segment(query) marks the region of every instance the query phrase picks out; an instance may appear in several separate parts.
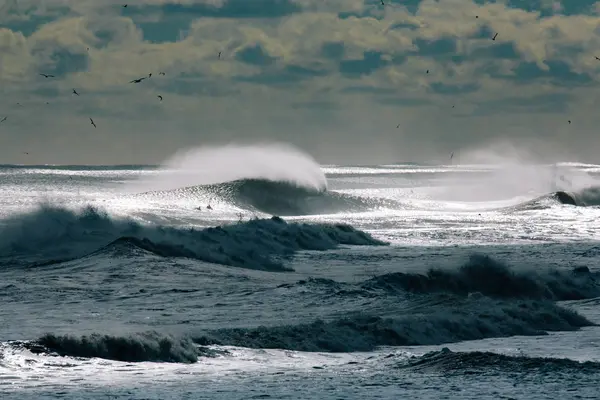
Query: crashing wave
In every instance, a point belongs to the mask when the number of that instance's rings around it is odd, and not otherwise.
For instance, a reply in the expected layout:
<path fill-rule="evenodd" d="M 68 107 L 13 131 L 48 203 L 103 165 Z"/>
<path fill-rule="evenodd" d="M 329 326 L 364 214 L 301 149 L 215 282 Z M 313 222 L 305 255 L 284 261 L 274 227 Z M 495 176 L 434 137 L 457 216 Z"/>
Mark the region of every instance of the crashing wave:
<path fill-rule="evenodd" d="M 284 260 L 303 250 L 329 250 L 341 245 L 387 245 L 368 234 L 345 224 L 323 224 L 289 223 L 278 217 L 255 220 L 199 230 L 157 226 L 145 226 L 130 220 L 114 218 L 92 207 L 87 207 L 79 213 L 63 208 L 45 205 L 33 213 L 12 217 L 0 231 L 0 259 L 5 265 L 46 264 L 51 261 L 80 258 L 94 252 L 117 252 L 119 256 L 137 248 L 165 257 L 186 257 L 213 263 L 253 269 L 280 271 L 290 271 L 283 264 Z"/>

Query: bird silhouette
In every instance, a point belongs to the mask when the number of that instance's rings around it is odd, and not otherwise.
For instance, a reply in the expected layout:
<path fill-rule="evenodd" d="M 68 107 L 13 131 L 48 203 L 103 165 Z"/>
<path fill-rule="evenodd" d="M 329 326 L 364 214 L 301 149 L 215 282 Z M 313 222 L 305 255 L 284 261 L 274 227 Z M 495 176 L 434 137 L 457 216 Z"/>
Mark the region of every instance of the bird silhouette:
<path fill-rule="evenodd" d="M 53 75 L 40 73 L 39 75 L 44 77 L 47 78 L 52 77 L 56 77 Z"/>
<path fill-rule="evenodd" d="M 72 90 L 73 94 L 74 94 L 78 96 L 79 96 L 79 93 L 74 89 Z"/>
<path fill-rule="evenodd" d="M 596 56 L 595 55 L 595 59 L 600 61 L 600 57 Z"/>
<path fill-rule="evenodd" d="M 152 75 L 152 73 L 149 73 L 148 77 L 150 78 Z"/>
<path fill-rule="evenodd" d="M 492 39 L 494 41 L 495 41 L 497 36 L 498 36 L 498 33 L 496 32 Z"/>
<path fill-rule="evenodd" d="M 164 98 L 160 95 L 156 96 L 160 99 L 161 102 L 163 99 Z"/>
<path fill-rule="evenodd" d="M 7 120 L 7 119 L 6 115 L 1 121 L 0 119 L 0 123 L 1 123 Z"/>
<path fill-rule="evenodd" d="M 219 60 L 221 57 L 221 53 L 223 52 L 219 52 L 218 55 Z"/>
<path fill-rule="evenodd" d="M 165 73 L 163 72 L 159 72 L 159 75 L 163 75 L 164 77 Z"/>
<path fill-rule="evenodd" d="M 91 122 L 91 125 L 95 126 L 93 127 L 96 128 L 96 126 L 92 118 L 89 118 Z"/>
<path fill-rule="evenodd" d="M 135 79 L 129 82 L 130 83 L 136 83 L 136 84 L 141 82 L 143 80 L 147 78 L 145 77 L 141 77 L 143 78 Z"/>
<path fill-rule="evenodd" d="M 122 8 L 127 8 L 128 5 L 126 4 L 122 6 L 124 7 Z"/>

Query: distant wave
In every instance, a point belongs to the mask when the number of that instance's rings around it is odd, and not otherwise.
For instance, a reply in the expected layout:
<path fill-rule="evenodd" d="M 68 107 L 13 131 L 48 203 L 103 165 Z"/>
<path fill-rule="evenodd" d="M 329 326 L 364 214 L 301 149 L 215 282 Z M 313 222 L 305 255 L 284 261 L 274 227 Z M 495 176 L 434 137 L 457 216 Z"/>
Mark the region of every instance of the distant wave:
<path fill-rule="evenodd" d="M 201 187 L 207 192 L 222 199 L 226 202 L 243 209 L 284 216 L 291 216 L 325 214 L 344 212 L 361 212 L 383 207 L 392 208 L 398 208 L 402 207 L 399 203 L 391 200 L 361 197 L 352 195 L 298 186 L 289 182 L 254 179 L 247 179 L 231 182 Z"/>
<path fill-rule="evenodd" d="M 162 172 L 150 178 L 127 184 L 126 191 L 148 192 L 173 190 L 187 187 L 202 186 L 248 179 L 266 180 L 276 182 L 287 182 L 300 187 L 320 191 L 327 190 L 327 180 L 320 166 L 312 157 L 289 145 L 278 143 L 267 144 L 214 146 L 189 149 L 179 152 L 161 165 Z"/>
<path fill-rule="evenodd" d="M 600 206 L 600 187 L 593 186 L 576 191 L 560 191 L 551 193 L 520 204 L 515 207 L 517 209 L 546 209 L 558 203 L 559 204 L 581 207 L 595 207 Z"/>
<path fill-rule="evenodd" d="M 282 262 L 299 250 L 331 250 L 339 245 L 386 245 L 368 234 L 343 224 L 316 224 L 288 223 L 278 217 L 250 221 L 200 230 L 142 225 L 130 220 L 113 218 L 93 207 L 88 207 L 78 212 L 59 207 L 45 205 L 36 211 L 7 219 L 0 229 L 0 258 L 4 265 L 36 265 L 91 255 L 124 255 L 139 248 L 164 257 L 188 257 L 208 262 L 246 268 L 279 271 L 290 271 Z"/>
<path fill-rule="evenodd" d="M 428 353 L 422 356 L 412 358 L 407 361 L 399 362 L 398 368 L 428 373 L 435 372 L 443 373 L 444 375 L 456 373 L 463 376 L 467 371 L 471 374 L 488 374 L 490 369 L 502 371 L 530 373 L 534 372 L 543 373 L 569 372 L 596 373 L 600 372 L 600 363 L 591 361 L 581 362 L 568 359 L 516 356 L 512 356 L 487 352 L 453 352 L 446 348 L 441 350 Z"/>

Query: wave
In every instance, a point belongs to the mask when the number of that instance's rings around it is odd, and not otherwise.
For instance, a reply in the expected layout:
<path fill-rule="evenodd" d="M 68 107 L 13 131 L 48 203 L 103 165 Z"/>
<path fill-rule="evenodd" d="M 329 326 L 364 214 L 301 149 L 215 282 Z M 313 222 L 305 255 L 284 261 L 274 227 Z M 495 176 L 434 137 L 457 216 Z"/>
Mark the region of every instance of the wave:
<path fill-rule="evenodd" d="M 466 373 L 473 374 L 487 374 L 490 369 L 506 372 L 521 372 L 554 373 L 558 372 L 573 373 L 598 373 L 600 369 L 600 363 L 589 361 L 581 362 L 568 359 L 518 356 L 512 356 L 488 352 L 453 352 L 446 348 L 441 349 L 443 350 L 430 352 L 420 357 L 414 357 L 397 365 L 397 368 L 429 373 L 439 372 L 445 375 L 455 373 L 462 375 Z"/>
<path fill-rule="evenodd" d="M 446 269 L 431 269 L 424 274 L 392 273 L 375 277 L 363 283 L 360 287 L 370 290 L 382 290 L 388 292 L 394 292 L 401 291 L 405 292 L 424 293 L 445 292 L 464 296 L 477 294 L 490 297 L 510 299 L 515 298 L 561 301 L 587 299 L 600 296 L 600 286 L 596 281 L 594 276 L 587 268 L 566 272 L 555 270 L 540 272 L 532 270 L 513 271 L 507 266 L 485 255 L 475 254 L 470 257 L 467 263 L 456 270 Z"/>
<path fill-rule="evenodd" d="M 573 311 L 559 307 L 552 302 L 527 300 L 514 302 L 507 302 L 486 298 L 476 299 L 466 298 L 461 300 L 455 300 L 452 308 L 430 308 L 431 312 L 427 314 L 418 314 L 413 311 L 408 315 L 397 317 L 384 317 L 372 315 L 357 315 L 328 321 L 318 320 L 309 324 L 247 328 L 221 329 L 196 335 L 194 341 L 201 345 L 229 345 L 253 348 L 274 348 L 300 351 L 337 352 L 371 351 L 380 346 L 435 345 L 470 340 L 519 335 L 542 335 L 549 331 L 568 331 L 595 324 Z"/>
<path fill-rule="evenodd" d="M 342 193 L 303 187 L 287 182 L 256 179 L 246 179 L 214 185 L 200 187 L 212 196 L 216 196 L 226 202 L 243 209 L 277 215 L 286 216 L 329 214 L 344 212 L 361 212 L 383 207 L 396 209 L 403 208 L 402 204 L 396 201 L 379 198 L 368 198 Z"/>
<path fill-rule="evenodd" d="M 151 331 L 124 336 L 115 336 L 96 334 L 78 337 L 64 335 L 60 336 L 47 334 L 35 341 L 29 342 L 15 342 L 11 343 L 13 347 L 24 348 L 35 354 L 41 354 L 87 358 L 100 358 L 118 361 L 131 362 L 143 362 L 147 361 L 181 363 L 196 363 L 199 356 L 214 356 L 217 352 L 197 346 L 188 338 L 183 337 L 179 338 Z"/>
<path fill-rule="evenodd" d="M 289 223 L 278 217 L 267 219 L 258 219 L 212 228 L 198 230 L 159 226 L 142 225 L 129 219 L 112 218 L 106 213 L 89 206 L 79 212 L 49 205 L 43 205 L 36 211 L 6 220 L 4 227 L 0 228 L 0 259 L 6 265 L 40 264 L 92 255 L 116 253 L 121 256 L 138 248 L 165 257 L 186 257 L 208 262 L 244 268 L 279 271 L 290 271 L 282 262 L 301 250 L 329 250 L 341 245 L 388 245 L 366 233 L 344 224 L 323 224 Z"/>
<path fill-rule="evenodd" d="M 126 187 L 126 191 L 134 190 L 139 192 L 164 191 L 197 186 L 209 185 L 240 180 L 251 179 L 266 180 L 276 182 L 287 182 L 311 190 L 322 191 L 327 189 L 327 180 L 319 165 L 312 157 L 289 145 L 280 143 L 269 144 L 213 146 L 189 149 L 179 152 L 162 164 L 162 171 L 149 179 L 141 180 L 131 183 Z"/>
<path fill-rule="evenodd" d="M 556 204 L 567 205 L 581 207 L 593 207 L 600 206 L 600 187 L 594 186 L 575 191 L 559 191 L 544 195 L 520 204 L 515 207 L 517 209 L 523 209 L 527 210 L 538 209 L 546 209 Z"/>

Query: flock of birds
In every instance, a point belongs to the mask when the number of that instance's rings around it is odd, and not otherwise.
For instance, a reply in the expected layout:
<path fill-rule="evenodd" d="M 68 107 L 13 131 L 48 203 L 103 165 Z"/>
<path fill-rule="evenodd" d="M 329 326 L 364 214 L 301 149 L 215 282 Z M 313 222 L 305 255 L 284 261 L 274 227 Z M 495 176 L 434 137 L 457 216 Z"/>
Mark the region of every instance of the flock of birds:
<path fill-rule="evenodd" d="M 140 83 L 144 80 L 152 77 L 152 73 L 149 73 L 147 77 L 143 77 L 134 79 L 128 83 L 136 84 Z M 39 75 L 45 78 L 55 78 L 55 75 L 40 73 Z M 91 124 L 94 128 L 98 128 L 97 127 L 93 119 L 91 117 L 89 119 Z M 8 117 L 4 116 L 0 121 L 0 124 L 6 121 Z M 495 41 L 498 35 L 496 31 L 491 40 Z M 79 96 L 79 94 L 74 88 L 71 92 L 75 95 Z M 157 97 L 162 103 L 163 99 L 162 94 L 157 96 Z M 380 0 L 382 5 L 386 6 L 385 0 Z M 126 9 L 129 4 L 125 4 L 121 6 Z M 218 59 L 220 59 L 222 52 L 218 52 Z M 600 57 L 596 56 L 595 57 L 596 60 L 600 61 Z M 165 72 L 159 72 L 159 75 L 165 75 Z M 399 129 L 401 124 L 399 124 L 395 127 Z M 429 70 L 426 70 L 426 74 L 429 74 Z M 570 125 L 572 121 L 568 120 L 568 122 Z M 453 104 L 451 108 L 456 108 Z M 475 18 L 479 18 L 478 14 Z M 16 103 L 17 105 L 21 105 L 20 103 Z"/>

